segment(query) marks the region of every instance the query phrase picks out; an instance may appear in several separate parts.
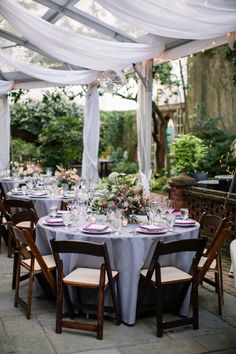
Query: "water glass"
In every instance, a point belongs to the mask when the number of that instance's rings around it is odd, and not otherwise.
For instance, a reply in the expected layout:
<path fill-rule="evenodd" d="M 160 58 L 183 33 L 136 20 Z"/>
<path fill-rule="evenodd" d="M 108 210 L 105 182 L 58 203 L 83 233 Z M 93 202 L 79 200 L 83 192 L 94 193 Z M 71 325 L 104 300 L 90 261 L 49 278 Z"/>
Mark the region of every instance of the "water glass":
<path fill-rule="evenodd" d="M 50 207 L 49 215 L 52 217 L 56 217 L 57 213 L 57 208 L 58 210 L 57 206 L 53 205 Z"/>
<path fill-rule="evenodd" d="M 182 208 L 180 209 L 181 217 L 183 220 L 187 220 L 189 216 L 189 209 L 187 208 Z"/>
<path fill-rule="evenodd" d="M 118 235 L 120 234 L 120 232 L 122 224 L 122 219 L 120 215 L 118 213 L 118 215 L 114 213 L 112 217 L 112 226 L 115 231 L 115 234 Z"/>
<path fill-rule="evenodd" d="M 167 214 L 166 217 L 166 223 L 169 229 L 169 231 L 173 231 L 173 229 L 175 222 L 175 218 L 176 220 L 175 214 L 171 213 L 173 214 Z"/>
<path fill-rule="evenodd" d="M 64 212 L 62 215 L 63 222 L 65 226 L 66 229 L 68 229 L 68 225 L 70 224 L 71 220 L 71 213 L 69 212 Z"/>

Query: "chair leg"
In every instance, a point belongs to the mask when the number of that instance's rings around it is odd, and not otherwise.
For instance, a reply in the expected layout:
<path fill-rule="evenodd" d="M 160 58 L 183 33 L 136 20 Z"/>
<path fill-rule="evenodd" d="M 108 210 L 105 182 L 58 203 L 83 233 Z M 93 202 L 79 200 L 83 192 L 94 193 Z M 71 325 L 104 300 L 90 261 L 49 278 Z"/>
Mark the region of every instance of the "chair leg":
<path fill-rule="evenodd" d="M 18 261 L 19 253 L 16 249 L 14 253 L 13 268 L 12 284 L 12 290 L 15 290 L 16 286 L 16 279 L 17 269 L 17 265 Z"/>
<path fill-rule="evenodd" d="M 30 273 L 28 287 L 28 295 L 27 306 L 26 315 L 27 319 L 30 319 L 31 317 L 32 299 L 33 289 L 34 275 L 31 271 Z"/>
<path fill-rule="evenodd" d="M 120 306 L 119 299 L 116 295 L 115 289 L 114 287 L 114 283 L 113 283 L 109 285 L 112 299 L 114 311 L 115 311 L 115 320 L 117 325 L 120 325 L 121 321 Z"/>
<path fill-rule="evenodd" d="M 15 295 L 14 306 L 17 307 L 18 307 L 19 290 L 20 280 L 20 272 L 21 268 L 20 259 L 20 254 L 17 259 L 16 274 L 16 278 L 15 291 Z"/>
<path fill-rule="evenodd" d="M 192 284 L 192 302 L 193 320 L 193 328 L 194 330 L 198 330 L 199 328 L 199 320 L 198 297 L 198 285 L 196 284 Z"/>
<path fill-rule="evenodd" d="M 63 292 L 63 288 L 62 279 L 60 282 L 58 278 L 57 290 L 56 295 L 56 333 L 61 334 L 62 332 L 62 310 Z"/>
<path fill-rule="evenodd" d="M 103 334 L 104 316 L 104 287 L 100 287 L 99 289 L 98 298 L 98 305 L 97 322 L 97 339 L 102 340 L 103 338 Z"/>
<path fill-rule="evenodd" d="M 162 300 L 162 291 L 161 286 L 158 288 L 156 288 L 156 331 L 157 337 L 163 337 L 163 317 Z"/>
<path fill-rule="evenodd" d="M 11 258 L 12 252 L 12 238 L 11 231 L 10 233 L 8 229 L 8 257 Z"/>

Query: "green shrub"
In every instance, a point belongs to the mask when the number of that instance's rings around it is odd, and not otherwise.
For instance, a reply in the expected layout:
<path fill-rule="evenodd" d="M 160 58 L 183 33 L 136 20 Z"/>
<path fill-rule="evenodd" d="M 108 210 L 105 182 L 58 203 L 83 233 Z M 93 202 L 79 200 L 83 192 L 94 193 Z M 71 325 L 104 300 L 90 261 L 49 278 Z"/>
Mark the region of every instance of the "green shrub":
<path fill-rule="evenodd" d="M 23 141 L 25 140 L 19 139 L 11 139 L 11 160 L 14 161 L 33 161 L 35 162 L 40 158 L 38 149 L 34 144 Z"/>
<path fill-rule="evenodd" d="M 113 171 L 115 171 L 121 173 L 129 174 L 133 174 L 138 172 L 138 164 L 133 162 L 127 161 L 122 161 L 115 165 L 114 169 L 113 167 Z"/>
<path fill-rule="evenodd" d="M 43 166 L 49 166 L 54 167 L 60 164 L 64 165 L 65 167 L 69 167 L 73 164 L 80 163 L 82 160 L 82 155 L 83 143 L 82 134 L 83 126 L 82 117 L 58 117 L 45 127 L 39 137 L 40 147 L 40 155 Z"/>
<path fill-rule="evenodd" d="M 194 170 L 198 170 L 202 164 L 202 160 L 203 162 L 207 153 L 207 149 L 202 140 L 199 138 L 191 134 L 186 134 L 176 139 L 173 144 L 173 154 L 176 159 L 175 166 L 175 171 L 178 173 L 184 172 L 189 173 L 193 172 Z"/>

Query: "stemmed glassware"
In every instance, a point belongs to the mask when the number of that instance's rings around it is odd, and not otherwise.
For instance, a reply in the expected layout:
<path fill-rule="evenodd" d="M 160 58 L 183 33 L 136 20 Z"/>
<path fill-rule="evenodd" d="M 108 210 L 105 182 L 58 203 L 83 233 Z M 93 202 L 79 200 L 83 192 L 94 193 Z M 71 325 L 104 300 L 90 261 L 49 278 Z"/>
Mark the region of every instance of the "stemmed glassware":
<path fill-rule="evenodd" d="M 68 227 L 71 221 L 71 213 L 69 211 L 65 211 L 62 215 L 63 222 L 65 226 L 65 229 L 68 229 Z"/>
<path fill-rule="evenodd" d="M 166 223 L 168 227 L 169 231 L 173 231 L 173 228 L 175 224 L 175 218 L 176 220 L 175 214 L 171 213 L 168 213 L 166 216 Z"/>
<path fill-rule="evenodd" d="M 166 201 L 166 205 L 167 211 L 169 214 L 173 213 L 175 209 L 175 200 L 171 199 L 167 199 Z"/>

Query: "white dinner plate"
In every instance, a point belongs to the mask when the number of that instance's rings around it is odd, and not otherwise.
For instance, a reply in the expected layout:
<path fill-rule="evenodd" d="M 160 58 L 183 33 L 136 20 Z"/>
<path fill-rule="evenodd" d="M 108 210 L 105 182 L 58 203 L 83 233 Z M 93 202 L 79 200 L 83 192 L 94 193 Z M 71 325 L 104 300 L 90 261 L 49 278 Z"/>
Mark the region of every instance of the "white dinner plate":
<path fill-rule="evenodd" d="M 163 234 L 167 232 L 168 230 L 169 229 L 165 228 L 158 230 L 149 230 L 142 228 L 138 228 L 140 227 L 136 228 L 136 230 L 138 233 L 147 234 Z"/>
<path fill-rule="evenodd" d="M 82 227 L 81 232 L 88 234 L 106 234 L 110 233 L 114 231 L 112 227 L 108 227 L 107 229 L 101 230 L 95 230 L 97 231 L 85 229 L 84 230 Z"/>

